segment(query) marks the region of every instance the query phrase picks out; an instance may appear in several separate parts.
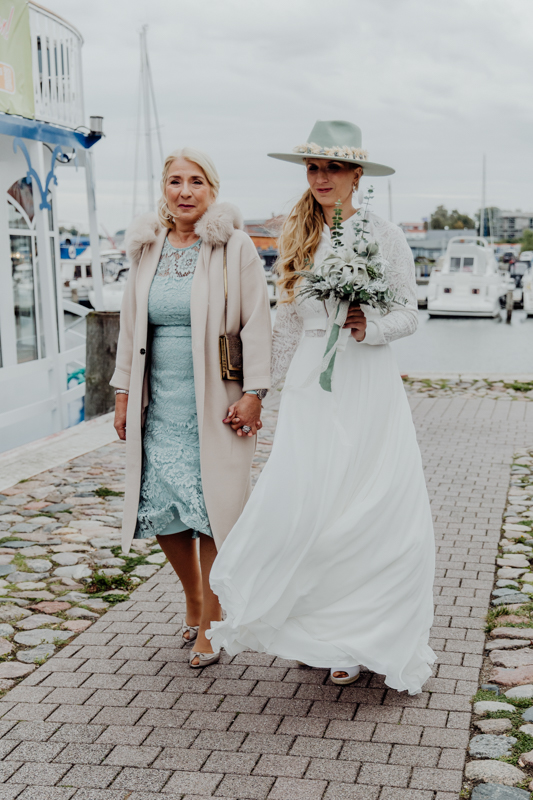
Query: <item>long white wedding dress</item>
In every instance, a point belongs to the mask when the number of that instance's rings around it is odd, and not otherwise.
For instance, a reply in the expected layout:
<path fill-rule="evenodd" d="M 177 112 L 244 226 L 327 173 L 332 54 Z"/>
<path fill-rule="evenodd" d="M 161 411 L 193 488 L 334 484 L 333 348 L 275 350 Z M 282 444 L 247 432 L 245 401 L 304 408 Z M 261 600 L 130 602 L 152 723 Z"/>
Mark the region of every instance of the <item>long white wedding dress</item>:
<path fill-rule="evenodd" d="M 327 318 L 323 304 L 312 299 L 279 306 L 274 330 L 273 381 L 276 386 L 286 374 L 273 450 L 243 513 L 223 545 L 211 570 L 211 584 L 226 613 L 225 620 L 211 625 L 212 648 L 224 647 L 231 656 L 246 648 L 304 662 L 312 666 L 341 668 L 361 664 L 384 677 L 388 687 L 417 694 L 430 675 L 435 656 L 427 644 L 433 616 L 434 538 L 429 503 L 410 409 L 389 341 L 411 334 L 416 329 L 417 305 L 413 259 L 403 234 L 397 227 L 369 213 L 368 225 L 390 265 L 388 279 L 398 296 L 408 301 L 382 317 L 372 309 L 364 309 L 368 322 L 365 342 L 359 344 L 344 330 L 345 349 L 337 354 L 331 394 L 319 387 L 317 371 L 325 351 Z M 314 259 L 317 264 L 332 250 L 327 226 Z M 344 223 L 344 242 L 353 241 L 356 216 Z"/>

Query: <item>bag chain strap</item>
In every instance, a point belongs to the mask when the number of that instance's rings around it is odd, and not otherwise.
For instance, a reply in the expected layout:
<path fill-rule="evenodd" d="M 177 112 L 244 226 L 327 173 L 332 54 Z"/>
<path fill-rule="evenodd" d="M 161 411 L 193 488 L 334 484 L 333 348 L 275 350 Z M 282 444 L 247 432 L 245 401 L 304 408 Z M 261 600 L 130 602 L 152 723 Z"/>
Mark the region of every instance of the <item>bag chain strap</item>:
<path fill-rule="evenodd" d="M 223 264 L 224 284 L 225 298 L 224 331 L 224 335 L 227 336 L 227 318 L 228 296 L 228 290 L 227 267 L 227 246 L 225 243 L 223 254 Z"/>

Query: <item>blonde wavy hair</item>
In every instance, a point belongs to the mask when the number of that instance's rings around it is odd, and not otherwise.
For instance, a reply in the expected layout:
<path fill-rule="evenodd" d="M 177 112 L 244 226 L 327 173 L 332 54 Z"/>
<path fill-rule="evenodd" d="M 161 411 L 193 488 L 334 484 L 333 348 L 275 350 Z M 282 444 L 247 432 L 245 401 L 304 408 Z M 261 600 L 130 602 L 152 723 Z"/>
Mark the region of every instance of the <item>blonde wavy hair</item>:
<path fill-rule="evenodd" d="M 278 284 L 280 295 L 279 303 L 290 303 L 294 301 L 295 288 L 300 279 L 295 273 L 309 268 L 319 243 L 324 223 L 324 218 L 321 206 L 314 197 L 309 188 L 293 208 L 284 222 L 278 244 L 280 254 L 275 266 L 278 276 Z"/>
<path fill-rule="evenodd" d="M 158 202 L 158 215 L 161 225 L 171 230 L 175 227 L 174 219 L 168 207 L 165 190 L 170 168 L 173 162 L 178 158 L 182 158 L 196 165 L 203 171 L 216 199 L 220 186 L 220 177 L 213 161 L 206 153 L 197 149 L 189 147 L 185 147 L 173 151 L 167 156 L 164 163 L 160 185 L 162 194 Z"/>
<path fill-rule="evenodd" d="M 292 209 L 285 221 L 278 241 L 279 257 L 274 268 L 278 275 L 278 284 L 280 297 L 279 304 L 293 302 L 295 297 L 295 288 L 301 279 L 296 273 L 310 268 L 320 240 L 325 220 L 321 205 L 314 197 L 309 188 Z M 360 174 L 353 190 L 359 188 Z"/>

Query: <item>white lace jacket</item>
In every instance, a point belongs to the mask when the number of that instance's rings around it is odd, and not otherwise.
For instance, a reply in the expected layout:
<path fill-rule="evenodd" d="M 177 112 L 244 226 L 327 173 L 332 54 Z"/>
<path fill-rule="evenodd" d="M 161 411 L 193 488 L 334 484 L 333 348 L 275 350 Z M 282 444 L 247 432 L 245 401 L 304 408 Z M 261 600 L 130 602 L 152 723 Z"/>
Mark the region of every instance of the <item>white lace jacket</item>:
<path fill-rule="evenodd" d="M 418 324 L 416 281 L 412 252 L 401 229 L 370 212 L 368 218 L 370 235 L 378 241 L 383 255 L 390 265 L 388 280 L 396 295 L 406 301 L 404 305 L 399 303 L 383 317 L 374 308 L 363 307 L 367 323 L 365 339 L 359 345 L 385 345 L 392 341 L 413 334 Z M 278 308 L 273 333 L 272 362 L 271 368 L 272 388 L 278 387 L 284 378 L 304 331 L 311 333 L 317 330 L 325 330 L 327 320 L 324 305 L 315 299 L 282 304 Z M 315 263 L 320 263 L 332 248 L 328 227 L 324 226 L 321 242 L 315 255 Z M 353 242 L 355 235 L 353 224 L 359 215 L 345 222 L 343 238 L 346 244 Z"/>

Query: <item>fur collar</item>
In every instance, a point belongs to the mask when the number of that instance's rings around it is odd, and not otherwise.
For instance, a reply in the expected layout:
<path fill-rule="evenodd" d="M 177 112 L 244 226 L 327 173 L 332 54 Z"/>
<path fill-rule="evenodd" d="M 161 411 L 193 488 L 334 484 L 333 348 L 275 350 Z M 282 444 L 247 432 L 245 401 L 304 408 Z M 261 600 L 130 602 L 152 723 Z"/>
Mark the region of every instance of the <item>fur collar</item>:
<path fill-rule="evenodd" d="M 145 246 L 150 245 L 154 243 L 162 228 L 157 215 L 153 211 L 134 218 L 126 232 L 124 243 L 127 255 L 134 264 L 138 264 Z"/>
<path fill-rule="evenodd" d="M 234 230 L 244 228 L 243 218 L 238 208 L 230 203 L 213 203 L 196 224 L 195 231 L 205 243 L 213 247 L 222 246 L 228 242 Z M 154 243 L 163 229 L 156 214 L 151 212 L 136 218 L 131 224 L 126 233 L 125 240 L 125 248 L 128 256 L 132 262 L 139 263 L 144 247 Z"/>
<path fill-rule="evenodd" d="M 234 229 L 242 230 L 244 227 L 243 217 L 239 209 L 235 206 L 229 203 L 213 203 L 196 224 L 195 231 L 207 244 L 214 247 L 221 246 L 227 243 L 233 233 Z"/>

